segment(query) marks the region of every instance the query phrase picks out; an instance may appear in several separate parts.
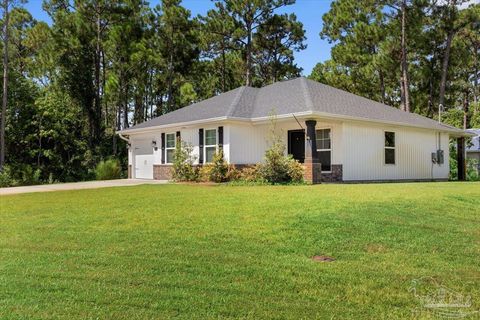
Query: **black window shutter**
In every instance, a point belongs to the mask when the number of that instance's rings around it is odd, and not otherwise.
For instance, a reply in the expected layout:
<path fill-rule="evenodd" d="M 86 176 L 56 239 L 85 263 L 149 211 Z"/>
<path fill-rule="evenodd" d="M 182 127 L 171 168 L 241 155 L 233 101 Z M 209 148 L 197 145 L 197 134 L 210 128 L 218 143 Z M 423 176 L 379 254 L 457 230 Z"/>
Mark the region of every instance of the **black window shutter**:
<path fill-rule="evenodd" d="M 203 158 L 204 136 L 204 132 L 203 128 L 201 129 L 199 129 L 199 164 L 203 164 Z"/>
<path fill-rule="evenodd" d="M 181 133 L 182 132 L 178 131 L 176 133 L 176 140 L 179 141 L 181 140 Z"/>
<path fill-rule="evenodd" d="M 221 127 L 218 127 L 218 144 L 219 150 L 223 150 L 223 140 L 224 142 L 223 135 L 223 126 L 219 126 Z"/>
<path fill-rule="evenodd" d="M 161 163 L 164 164 L 165 164 L 165 133 L 162 133 L 161 136 Z"/>

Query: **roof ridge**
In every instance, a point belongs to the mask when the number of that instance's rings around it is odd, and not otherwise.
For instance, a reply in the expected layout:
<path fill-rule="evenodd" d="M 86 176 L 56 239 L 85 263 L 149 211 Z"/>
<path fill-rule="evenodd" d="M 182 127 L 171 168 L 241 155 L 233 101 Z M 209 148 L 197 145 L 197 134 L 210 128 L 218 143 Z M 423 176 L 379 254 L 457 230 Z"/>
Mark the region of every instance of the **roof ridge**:
<path fill-rule="evenodd" d="M 234 110 L 243 94 L 246 88 L 246 86 L 241 86 L 240 89 L 232 101 L 230 105 L 226 114 L 226 116 L 230 116 L 233 114 Z"/>
<path fill-rule="evenodd" d="M 306 79 L 305 77 L 299 77 L 301 84 L 306 105 L 308 109 L 309 110 L 313 111 L 313 102 L 312 102 Z"/>

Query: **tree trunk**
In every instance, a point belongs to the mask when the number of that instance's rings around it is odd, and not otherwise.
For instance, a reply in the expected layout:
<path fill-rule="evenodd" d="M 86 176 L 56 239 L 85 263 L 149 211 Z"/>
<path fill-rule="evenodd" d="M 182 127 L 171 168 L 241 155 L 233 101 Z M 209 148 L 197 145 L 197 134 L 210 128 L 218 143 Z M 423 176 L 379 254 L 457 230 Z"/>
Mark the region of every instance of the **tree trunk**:
<path fill-rule="evenodd" d="M 478 101 L 479 88 L 478 77 L 479 72 L 478 65 L 478 57 L 479 45 L 477 42 L 474 47 L 474 85 L 473 92 L 474 110 L 474 114 L 476 115 L 478 111 L 477 109 L 479 108 Z"/>
<path fill-rule="evenodd" d="M 105 97 L 106 76 L 105 54 L 105 53 L 102 49 L 101 53 L 102 59 L 102 96 Z M 102 99 L 104 100 L 105 126 L 106 127 L 108 127 L 109 123 L 109 116 L 107 99 Z"/>
<path fill-rule="evenodd" d="M 386 92 L 385 88 L 384 75 L 382 70 L 379 70 L 380 89 L 381 93 L 381 103 L 384 103 L 385 105 L 386 97 Z"/>
<path fill-rule="evenodd" d="M 429 81 L 429 93 L 428 102 L 427 117 L 433 117 L 434 111 L 434 101 L 435 97 L 434 92 L 434 87 L 435 67 L 437 59 L 437 53 L 435 50 L 432 57 L 430 60 Z M 435 46 L 436 48 L 436 42 L 435 44 L 434 48 Z"/>
<path fill-rule="evenodd" d="M 168 68 L 167 93 L 168 94 L 167 101 L 167 112 L 173 111 L 173 53 L 171 49 L 170 51 L 169 64 Z"/>
<path fill-rule="evenodd" d="M 252 74 L 251 76 L 252 58 L 252 27 L 250 23 L 248 23 L 247 26 L 247 33 L 246 54 L 246 86 L 251 86 L 251 80 Z"/>
<path fill-rule="evenodd" d="M 129 89 L 127 84 L 125 87 L 124 96 L 123 106 L 124 112 L 123 125 L 123 129 L 127 129 L 129 127 L 128 114 L 128 93 Z"/>
<path fill-rule="evenodd" d="M 8 56 L 9 34 L 8 30 L 9 20 L 9 4 L 8 0 L 3 0 L 4 14 L 4 43 L 3 66 L 3 93 L 2 108 L 0 126 L 0 172 L 3 171 L 5 160 L 6 151 L 5 140 L 6 114 L 7 107 L 8 89 Z"/>
<path fill-rule="evenodd" d="M 221 71 L 222 91 L 222 92 L 226 92 L 226 52 L 225 37 L 222 36 L 221 54 L 221 58 L 222 64 Z"/>
<path fill-rule="evenodd" d="M 401 100 L 402 100 L 402 107 L 401 105 L 403 111 L 410 112 L 409 82 L 408 69 L 406 42 L 406 20 L 407 0 L 403 0 L 401 7 L 401 92 L 403 96 Z"/>
<path fill-rule="evenodd" d="M 464 94 L 463 111 L 463 126 L 464 130 L 468 129 L 469 127 L 469 119 L 468 115 L 469 109 L 469 94 L 468 89 L 467 89 Z"/>
<path fill-rule="evenodd" d="M 101 55 L 101 49 L 100 45 L 101 39 L 101 28 L 100 15 L 98 12 L 99 8 L 96 8 L 97 13 L 96 22 L 96 26 L 97 28 L 96 33 L 97 38 L 96 39 L 95 66 L 94 76 L 95 78 L 95 96 L 94 101 L 95 105 L 94 112 L 94 116 L 93 141 L 95 145 L 99 142 L 100 136 L 101 116 L 102 108 L 101 110 L 100 93 L 100 77 Z"/>
<path fill-rule="evenodd" d="M 445 107 L 445 95 L 447 76 L 448 72 L 449 60 L 451 46 L 453 38 L 455 33 L 453 29 L 448 32 L 448 33 L 446 41 L 446 45 L 445 49 L 444 54 L 442 65 L 441 77 L 439 93 L 439 106 L 441 106 Z"/>

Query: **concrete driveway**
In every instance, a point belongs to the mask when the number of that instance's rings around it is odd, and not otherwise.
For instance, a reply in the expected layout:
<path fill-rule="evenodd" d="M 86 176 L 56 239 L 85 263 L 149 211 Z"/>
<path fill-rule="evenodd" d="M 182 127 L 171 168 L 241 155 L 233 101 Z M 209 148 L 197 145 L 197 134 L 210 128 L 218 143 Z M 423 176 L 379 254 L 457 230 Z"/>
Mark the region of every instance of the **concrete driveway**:
<path fill-rule="evenodd" d="M 146 184 L 164 184 L 169 182 L 165 180 L 153 180 L 131 179 L 120 179 L 118 180 L 93 181 L 70 183 L 50 184 L 31 186 L 27 186 L 4 188 L 0 188 L 0 195 L 8 195 L 25 193 L 44 192 L 54 191 L 69 190 L 92 189 L 110 187 L 128 186 L 132 186 Z"/>

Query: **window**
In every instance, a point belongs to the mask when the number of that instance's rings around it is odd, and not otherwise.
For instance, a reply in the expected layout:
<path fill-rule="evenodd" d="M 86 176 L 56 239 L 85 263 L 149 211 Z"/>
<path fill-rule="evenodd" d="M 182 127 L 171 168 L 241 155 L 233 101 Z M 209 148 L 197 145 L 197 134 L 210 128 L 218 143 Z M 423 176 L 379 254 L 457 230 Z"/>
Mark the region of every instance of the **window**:
<path fill-rule="evenodd" d="M 204 144 L 205 152 L 204 151 L 205 157 L 205 163 L 208 163 L 213 161 L 213 157 L 216 151 L 217 147 L 217 130 L 215 129 L 206 129 L 205 132 Z"/>
<path fill-rule="evenodd" d="M 165 150 L 166 154 L 166 163 L 173 163 L 174 159 L 174 155 L 176 143 L 176 138 L 175 133 L 170 133 L 166 134 L 166 146 Z"/>
<path fill-rule="evenodd" d="M 316 140 L 318 157 L 321 164 L 321 171 L 331 171 L 331 129 L 322 129 L 316 131 Z"/>
<path fill-rule="evenodd" d="M 384 149 L 385 157 L 385 164 L 395 164 L 395 132 L 385 132 L 385 145 Z"/>

